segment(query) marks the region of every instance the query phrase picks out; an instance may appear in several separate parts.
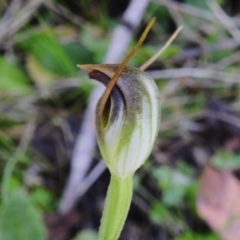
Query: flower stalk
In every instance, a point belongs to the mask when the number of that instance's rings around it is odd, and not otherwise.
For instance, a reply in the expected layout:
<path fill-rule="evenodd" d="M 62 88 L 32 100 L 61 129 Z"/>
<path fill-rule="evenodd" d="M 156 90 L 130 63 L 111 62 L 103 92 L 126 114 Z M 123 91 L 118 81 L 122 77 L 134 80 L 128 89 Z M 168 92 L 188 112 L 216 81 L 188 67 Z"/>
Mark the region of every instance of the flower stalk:
<path fill-rule="evenodd" d="M 103 213 L 99 235 L 99 240 L 111 240 L 118 239 L 125 222 L 126 217 L 128 213 L 132 197 L 132 177 L 131 175 L 123 179 L 122 179 L 117 176 L 111 175 L 110 185 L 109 185 Z"/>

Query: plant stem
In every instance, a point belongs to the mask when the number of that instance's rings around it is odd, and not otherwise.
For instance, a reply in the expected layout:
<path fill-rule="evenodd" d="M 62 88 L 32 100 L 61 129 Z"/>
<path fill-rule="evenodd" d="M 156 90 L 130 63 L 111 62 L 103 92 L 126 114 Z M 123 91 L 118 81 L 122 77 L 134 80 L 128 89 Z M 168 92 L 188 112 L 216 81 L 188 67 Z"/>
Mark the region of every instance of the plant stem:
<path fill-rule="evenodd" d="M 129 210 L 132 197 L 132 175 L 126 178 L 122 179 L 114 175 L 111 175 L 111 179 L 109 185 L 106 199 L 102 218 L 99 233 L 99 240 L 117 240 L 120 234 L 123 227 Z"/>

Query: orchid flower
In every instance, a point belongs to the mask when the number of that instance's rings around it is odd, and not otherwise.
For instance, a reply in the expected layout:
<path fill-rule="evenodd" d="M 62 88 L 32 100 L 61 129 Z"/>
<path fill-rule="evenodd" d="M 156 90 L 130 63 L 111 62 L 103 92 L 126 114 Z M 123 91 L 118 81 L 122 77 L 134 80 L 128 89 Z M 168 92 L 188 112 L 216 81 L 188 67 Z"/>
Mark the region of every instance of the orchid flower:
<path fill-rule="evenodd" d="M 160 121 L 160 94 L 158 88 L 153 79 L 146 74 L 143 70 L 155 60 L 177 35 L 181 29 L 180 27 L 160 51 L 157 53 L 139 69 L 134 67 L 126 66 L 127 62 L 137 50 L 144 40 L 155 19 L 152 19 L 149 23 L 133 50 L 120 65 L 114 64 L 95 64 L 79 65 L 80 68 L 89 71 L 89 77 L 98 81 L 106 86 L 106 90 L 98 102 L 96 110 L 96 127 L 98 144 L 104 160 L 111 174 L 110 186 L 109 185 L 99 233 L 99 240 L 117 240 L 125 222 L 132 198 L 132 177 L 136 170 L 143 164 L 150 154 L 159 129 Z"/>
<path fill-rule="evenodd" d="M 152 149 L 158 131 L 160 120 L 160 96 L 158 88 L 152 78 L 142 71 L 137 68 L 127 66 L 125 67 L 111 93 L 111 95 L 106 104 L 102 115 L 99 108 L 100 100 L 96 110 L 96 126 L 98 143 L 104 160 L 111 173 L 121 178 L 125 178 L 131 175 L 142 165 L 149 155 Z M 83 65 L 82 68 L 89 71 L 89 77 L 95 79 L 105 85 L 107 85 L 117 70 L 118 65 L 112 64 L 104 64 L 102 65 Z"/>

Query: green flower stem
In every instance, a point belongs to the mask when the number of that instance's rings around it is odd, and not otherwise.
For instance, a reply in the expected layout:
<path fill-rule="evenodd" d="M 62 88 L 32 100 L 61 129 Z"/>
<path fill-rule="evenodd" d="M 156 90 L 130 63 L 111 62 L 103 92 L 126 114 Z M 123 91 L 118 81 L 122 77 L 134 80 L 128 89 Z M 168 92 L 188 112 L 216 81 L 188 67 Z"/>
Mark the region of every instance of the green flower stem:
<path fill-rule="evenodd" d="M 131 201 L 132 197 L 132 175 L 122 179 L 114 175 L 111 176 L 110 184 L 108 188 L 107 197 L 106 197 L 104 209 L 99 233 L 99 240 L 116 240 L 118 239 L 125 222 L 130 206 Z"/>

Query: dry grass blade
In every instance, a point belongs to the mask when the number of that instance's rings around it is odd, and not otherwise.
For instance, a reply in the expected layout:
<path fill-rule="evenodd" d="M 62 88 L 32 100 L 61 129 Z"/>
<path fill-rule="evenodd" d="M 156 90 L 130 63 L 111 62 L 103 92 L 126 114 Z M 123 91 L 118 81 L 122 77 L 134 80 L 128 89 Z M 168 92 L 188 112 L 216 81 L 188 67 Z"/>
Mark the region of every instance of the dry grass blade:
<path fill-rule="evenodd" d="M 144 71 L 146 69 L 155 61 L 156 61 L 159 56 L 165 51 L 174 40 L 180 32 L 181 31 L 183 27 L 181 26 L 177 28 L 177 29 L 169 39 L 159 51 L 146 62 L 139 68 Z"/>
<path fill-rule="evenodd" d="M 45 0 L 36 0 L 30 2 L 23 7 L 18 9 L 14 14 L 10 20 L 2 21 L 0 23 L 0 41 L 1 43 L 4 39 L 8 38 L 18 31 L 21 27 L 23 27 L 26 22 L 33 17 L 33 16 L 35 12 L 41 5 L 44 1 Z"/>
<path fill-rule="evenodd" d="M 148 71 L 149 76 L 156 79 L 180 78 L 189 77 L 204 79 L 204 78 L 208 79 L 212 79 L 217 81 L 221 81 L 227 84 L 239 83 L 239 75 L 231 73 L 221 72 L 214 70 L 209 69 L 193 68 L 182 68 L 180 69 L 172 69 L 158 70 Z"/>
<path fill-rule="evenodd" d="M 236 41 L 240 41 L 240 32 L 236 25 L 235 24 L 230 18 L 220 7 L 215 1 L 211 0 L 212 1 L 207 1 L 207 2 L 209 6 L 212 10 L 216 17 L 225 28 L 226 28 Z"/>

